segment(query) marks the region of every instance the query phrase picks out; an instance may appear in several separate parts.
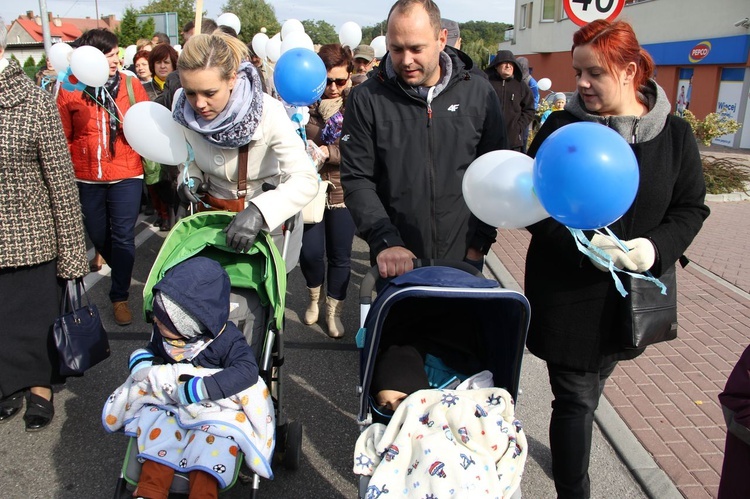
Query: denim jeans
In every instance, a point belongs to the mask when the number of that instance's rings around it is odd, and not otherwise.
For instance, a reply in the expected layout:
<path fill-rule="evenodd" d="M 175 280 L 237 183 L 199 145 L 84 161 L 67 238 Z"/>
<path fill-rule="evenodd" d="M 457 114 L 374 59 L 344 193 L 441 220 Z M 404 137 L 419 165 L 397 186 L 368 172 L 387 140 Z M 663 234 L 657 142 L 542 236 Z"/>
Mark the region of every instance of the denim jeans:
<path fill-rule="evenodd" d="M 78 182 L 80 198 L 86 231 L 95 248 L 103 257 L 111 269 L 111 286 L 109 297 L 112 302 L 127 301 L 135 257 L 135 227 L 140 207 L 143 179 L 126 179 L 115 183 L 90 184 Z"/>
<path fill-rule="evenodd" d="M 590 481 L 588 472 L 593 429 L 594 413 L 597 407 L 607 379 L 618 363 L 614 362 L 595 372 L 577 371 L 553 364 L 547 364 L 550 382 L 554 397 L 549 431 L 553 473 L 558 499 L 588 499 L 590 495 Z"/>
<path fill-rule="evenodd" d="M 325 208 L 323 220 L 316 224 L 305 224 L 300 257 L 300 267 L 309 288 L 314 288 L 322 285 L 327 275 L 327 295 L 337 300 L 345 300 L 351 273 L 351 257 L 355 226 L 351 214 L 347 208 Z"/>

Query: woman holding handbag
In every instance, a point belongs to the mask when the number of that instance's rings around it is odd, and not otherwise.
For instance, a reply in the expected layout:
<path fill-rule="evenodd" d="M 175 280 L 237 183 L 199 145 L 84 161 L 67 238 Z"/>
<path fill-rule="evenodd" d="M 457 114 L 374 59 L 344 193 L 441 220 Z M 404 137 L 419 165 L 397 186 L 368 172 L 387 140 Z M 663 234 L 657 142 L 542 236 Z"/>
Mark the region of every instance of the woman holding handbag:
<path fill-rule="evenodd" d="M 20 411 L 26 398 L 25 425 L 26 431 L 38 431 L 48 426 L 54 415 L 51 385 L 64 381 L 57 370 L 57 355 L 52 342 L 52 326 L 60 311 L 61 279 L 72 279 L 86 276 L 88 270 L 81 212 L 69 153 L 55 105 L 50 94 L 35 85 L 25 74 L 16 61 L 3 58 L 7 33 L 5 24 L 0 18 L 0 176 L 3 180 L 0 186 L 0 235 L 0 316 L 3 322 L 0 331 L 0 423 L 7 422 Z"/>
<path fill-rule="evenodd" d="M 625 22 L 598 20 L 581 27 L 573 36 L 572 60 L 578 88 L 563 110 L 551 113 L 529 148 L 529 155 L 534 157 L 542 144 L 552 132 L 570 123 L 585 121 L 599 123 L 616 131 L 631 145 L 639 164 L 640 183 L 634 204 L 610 228 L 630 251 L 625 251 L 608 237 L 587 232 L 593 244 L 609 255 L 615 266 L 634 272 L 650 272 L 657 278 L 671 271 L 700 229 L 710 211 L 704 203 L 705 186 L 697 143 L 689 125 L 671 113 L 671 107 L 662 88 L 652 79 L 654 64 L 652 58 L 640 46 L 630 25 Z M 624 324 L 616 318 L 626 302 L 618 292 L 608 269 L 590 260 L 577 250 L 574 238 L 566 227 L 549 217 L 527 228 L 532 235 L 526 261 L 525 292 L 534 310 L 526 343 L 530 351 L 546 361 L 553 395 L 550 435 L 553 473 L 558 498 L 587 498 L 591 494 L 588 470 L 594 414 L 606 381 L 620 360 L 632 359 L 643 352 L 645 348 L 627 349 L 621 338 Z"/>
<path fill-rule="evenodd" d="M 327 72 L 326 86 L 321 100 L 310 107 L 310 118 L 306 126 L 306 136 L 320 148 L 326 160 L 319 171 L 320 178 L 328 187 L 326 204 L 322 220 L 318 223 L 305 224 L 300 265 L 309 293 L 309 303 L 303 317 L 303 322 L 310 326 L 318 321 L 320 308 L 325 305 L 326 324 L 330 338 L 341 338 L 345 332 L 340 318 L 351 274 L 351 256 L 355 227 L 353 219 L 345 204 L 340 181 L 340 163 L 339 140 L 342 127 L 345 95 L 351 88 L 350 76 L 353 69 L 353 56 L 349 49 L 338 44 L 322 45 L 317 55 L 324 61 Z"/>
<path fill-rule="evenodd" d="M 173 118 L 185 128 L 185 135 L 193 154 L 180 173 L 178 193 L 185 202 L 196 203 L 200 209 L 220 209 L 239 212 L 226 228 L 227 244 L 239 252 L 251 249 L 259 230 L 270 232 L 277 246 L 281 247 L 282 237 L 281 225 L 288 219 L 297 216 L 317 192 L 316 174 L 304 145 L 281 103 L 263 92 L 258 71 L 250 62 L 246 45 L 238 39 L 220 32 L 212 34 L 193 35 L 184 46 L 177 63 L 182 87 L 175 95 Z M 301 223 L 290 234 L 289 248 L 285 259 L 287 272 L 297 265 L 302 235 Z"/>

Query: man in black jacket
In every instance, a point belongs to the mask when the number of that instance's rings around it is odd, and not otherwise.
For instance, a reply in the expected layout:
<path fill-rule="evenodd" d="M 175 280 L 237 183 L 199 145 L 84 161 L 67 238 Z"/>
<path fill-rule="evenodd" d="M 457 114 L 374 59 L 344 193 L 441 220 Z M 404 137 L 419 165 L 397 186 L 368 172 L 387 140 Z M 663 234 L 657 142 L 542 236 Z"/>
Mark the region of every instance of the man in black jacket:
<path fill-rule="evenodd" d="M 510 149 L 518 151 L 525 151 L 524 136 L 524 131 L 528 128 L 534 117 L 535 111 L 533 94 L 530 88 L 523 80 L 522 70 L 511 51 L 505 50 L 499 50 L 490 66 L 485 70 L 493 87 L 496 91 L 501 104 L 502 112 Z"/>
<path fill-rule="evenodd" d="M 388 17 L 387 46 L 389 50 L 375 73 L 365 82 L 353 89 L 347 101 L 341 140 L 341 177 L 346 203 L 361 234 L 369 244 L 372 264 L 377 263 L 382 277 L 397 276 L 413 268 L 413 258 L 434 258 L 469 261 L 479 268 L 496 237 L 496 230 L 480 221 L 470 213 L 462 194 L 462 178 L 471 161 L 485 153 L 507 146 L 498 98 L 486 79 L 470 74 L 473 63 L 466 55 L 446 46 L 446 29 L 441 29 L 440 10 L 431 0 L 399 0 L 392 7 Z"/>

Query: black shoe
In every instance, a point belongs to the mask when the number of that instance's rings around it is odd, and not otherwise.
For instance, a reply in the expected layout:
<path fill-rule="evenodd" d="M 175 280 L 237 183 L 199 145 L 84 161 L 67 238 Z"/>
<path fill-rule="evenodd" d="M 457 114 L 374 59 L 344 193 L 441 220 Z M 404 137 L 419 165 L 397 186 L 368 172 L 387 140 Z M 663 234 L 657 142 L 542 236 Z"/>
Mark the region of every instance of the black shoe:
<path fill-rule="evenodd" d="M 39 431 L 47 427 L 52 420 L 54 415 L 54 408 L 52 398 L 48 401 L 42 397 L 29 392 L 27 396 L 27 407 L 24 415 L 25 427 L 27 432 L 34 432 Z"/>
<path fill-rule="evenodd" d="M 0 401 L 0 423 L 6 422 L 13 418 L 20 410 L 23 406 L 24 390 L 15 393 L 1 400 Z"/>

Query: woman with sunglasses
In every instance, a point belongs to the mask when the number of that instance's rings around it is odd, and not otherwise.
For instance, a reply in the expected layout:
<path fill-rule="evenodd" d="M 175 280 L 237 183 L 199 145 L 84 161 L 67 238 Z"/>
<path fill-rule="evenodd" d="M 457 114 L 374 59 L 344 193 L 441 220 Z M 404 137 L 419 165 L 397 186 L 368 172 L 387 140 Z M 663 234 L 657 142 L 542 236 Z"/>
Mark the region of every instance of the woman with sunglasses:
<path fill-rule="evenodd" d="M 302 320 L 308 326 L 318 322 L 320 308 L 325 304 L 328 335 L 334 339 L 344 336 L 344 329 L 340 318 L 351 273 L 351 255 L 355 226 L 351 215 L 344 203 L 344 197 L 340 182 L 340 162 L 339 141 L 343 120 L 345 97 L 351 87 L 350 75 L 353 69 L 353 56 L 349 49 L 338 44 L 328 44 L 321 47 L 318 54 L 323 61 L 327 70 L 327 83 L 321 100 L 310 107 L 310 118 L 306 128 L 307 137 L 321 149 L 326 159 L 319 172 L 322 181 L 330 182 L 323 220 L 315 224 L 305 224 L 300 264 L 309 292 L 309 303 Z M 327 277 L 327 290 L 323 287 Z"/>

